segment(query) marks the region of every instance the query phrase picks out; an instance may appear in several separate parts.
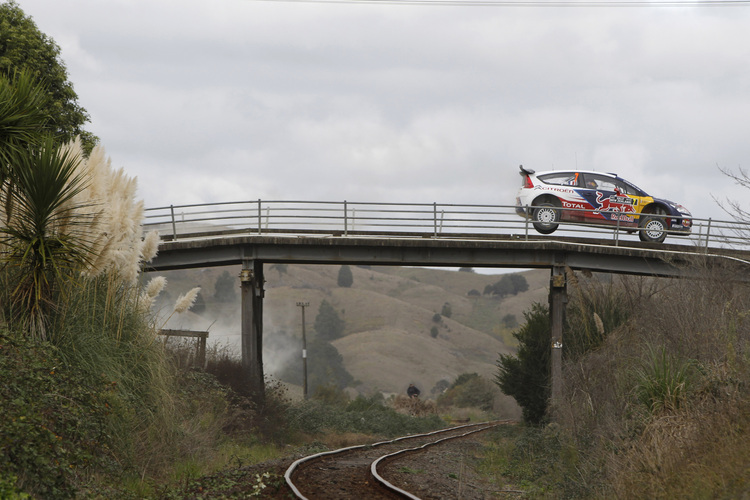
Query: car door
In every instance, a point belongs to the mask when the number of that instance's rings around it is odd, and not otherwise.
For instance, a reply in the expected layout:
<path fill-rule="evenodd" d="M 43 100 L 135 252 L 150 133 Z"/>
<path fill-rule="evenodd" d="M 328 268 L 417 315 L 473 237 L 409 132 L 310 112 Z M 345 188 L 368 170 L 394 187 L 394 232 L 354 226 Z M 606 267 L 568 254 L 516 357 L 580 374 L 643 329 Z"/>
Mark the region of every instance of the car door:
<path fill-rule="evenodd" d="M 627 184 L 612 176 L 590 173 L 585 175 L 585 191 L 582 193 L 593 209 L 585 214 L 585 220 L 590 223 L 607 224 L 618 224 L 622 226 L 633 226 L 637 224 L 636 217 L 639 199 L 628 192 L 632 190 Z"/>

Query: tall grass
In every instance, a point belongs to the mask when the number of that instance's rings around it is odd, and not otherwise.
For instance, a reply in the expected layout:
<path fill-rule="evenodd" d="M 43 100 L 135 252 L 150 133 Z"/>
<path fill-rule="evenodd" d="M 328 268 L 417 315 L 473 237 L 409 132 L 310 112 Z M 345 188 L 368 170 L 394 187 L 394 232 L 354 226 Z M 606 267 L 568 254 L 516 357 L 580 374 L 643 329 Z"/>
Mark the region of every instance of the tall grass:
<path fill-rule="evenodd" d="M 138 306 L 138 293 L 136 287 L 125 285 L 112 274 L 105 274 L 84 280 L 69 290 L 66 301 L 59 303 L 50 340 L 56 346 L 67 363 L 79 367 L 93 378 L 103 377 L 115 388 L 116 404 L 120 406 L 117 418 L 110 419 L 111 431 L 120 455 L 116 458 L 124 463 L 135 464 L 144 444 L 138 441 L 149 441 L 148 447 L 156 447 L 152 437 L 159 436 L 166 446 L 177 431 L 169 421 L 174 414 L 174 371 L 169 368 L 162 343 L 156 341 L 154 328 Z M 142 473 L 149 465 L 141 465 Z"/>

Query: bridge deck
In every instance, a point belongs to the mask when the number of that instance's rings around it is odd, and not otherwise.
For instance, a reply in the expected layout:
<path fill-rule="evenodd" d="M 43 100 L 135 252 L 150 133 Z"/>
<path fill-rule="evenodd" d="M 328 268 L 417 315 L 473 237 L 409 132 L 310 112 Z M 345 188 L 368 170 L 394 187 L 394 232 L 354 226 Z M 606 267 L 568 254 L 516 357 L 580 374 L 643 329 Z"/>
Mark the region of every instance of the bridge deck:
<path fill-rule="evenodd" d="M 164 270 L 241 264 L 252 260 L 267 263 L 311 264 L 392 265 L 450 267 L 539 268 L 560 266 L 606 272 L 661 276 L 685 276 L 699 262 L 715 264 L 734 262 L 750 265 L 750 252 L 724 249 L 718 250 L 692 247 L 683 245 L 648 245 L 621 242 L 616 246 L 609 240 L 546 238 L 527 240 L 511 236 L 488 238 L 484 235 L 438 238 L 424 236 L 376 237 L 355 236 L 285 235 L 216 235 L 162 242 L 157 256 L 148 266 L 149 270 Z"/>

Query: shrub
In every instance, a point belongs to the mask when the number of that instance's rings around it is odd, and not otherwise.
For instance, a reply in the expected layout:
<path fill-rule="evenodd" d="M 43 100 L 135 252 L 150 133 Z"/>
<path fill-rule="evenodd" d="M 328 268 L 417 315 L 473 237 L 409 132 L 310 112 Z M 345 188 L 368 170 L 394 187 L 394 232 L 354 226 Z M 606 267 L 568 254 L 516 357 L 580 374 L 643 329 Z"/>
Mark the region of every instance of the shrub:
<path fill-rule="evenodd" d="M 440 407 L 454 406 L 462 408 L 478 408 L 484 411 L 488 411 L 492 410 L 495 396 L 492 384 L 481 377 L 476 373 L 458 375 L 459 376 L 446 392 L 440 395 L 437 402 Z"/>
<path fill-rule="evenodd" d="M 522 409 L 524 421 L 528 423 L 537 425 L 543 422 L 545 418 L 550 394 L 550 348 L 551 336 L 549 311 L 547 306 L 536 302 L 530 311 L 524 312 L 526 322 L 514 336 L 518 341 L 518 350 L 516 356 L 508 355 L 501 355 L 497 362 L 498 370 L 495 381 L 504 393 L 514 398 Z"/>
<path fill-rule="evenodd" d="M 636 394 L 639 401 L 653 414 L 664 411 L 668 412 L 677 411 L 685 401 L 690 387 L 691 375 L 693 363 L 686 361 L 681 361 L 669 354 L 663 346 L 656 349 L 649 345 L 649 355 L 636 372 Z"/>

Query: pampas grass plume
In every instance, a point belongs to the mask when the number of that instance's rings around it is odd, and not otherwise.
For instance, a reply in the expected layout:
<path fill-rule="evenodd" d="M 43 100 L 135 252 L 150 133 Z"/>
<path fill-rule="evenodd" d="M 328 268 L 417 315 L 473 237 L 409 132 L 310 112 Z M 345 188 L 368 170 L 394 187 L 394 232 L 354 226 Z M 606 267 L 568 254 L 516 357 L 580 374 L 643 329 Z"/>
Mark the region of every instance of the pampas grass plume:
<path fill-rule="evenodd" d="M 156 297 L 166 286 L 167 282 L 166 278 L 162 276 L 158 276 L 150 280 L 146 288 L 146 295 L 152 298 Z"/>
<path fill-rule="evenodd" d="M 150 262 L 157 255 L 159 242 L 159 235 L 157 231 L 151 231 L 145 236 L 143 246 L 141 250 L 142 258 L 143 262 Z"/>
<path fill-rule="evenodd" d="M 188 292 L 184 295 L 179 296 L 176 302 L 174 309 L 174 313 L 181 313 L 187 311 L 194 303 L 200 290 L 200 287 L 195 287 Z"/>
<path fill-rule="evenodd" d="M 593 312 L 593 317 L 597 330 L 597 332 L 601 335 L 603 335 L 605 331 L 604 327 L 603 322 L 599 315 L 595 312 L 594 314 Z"/>

